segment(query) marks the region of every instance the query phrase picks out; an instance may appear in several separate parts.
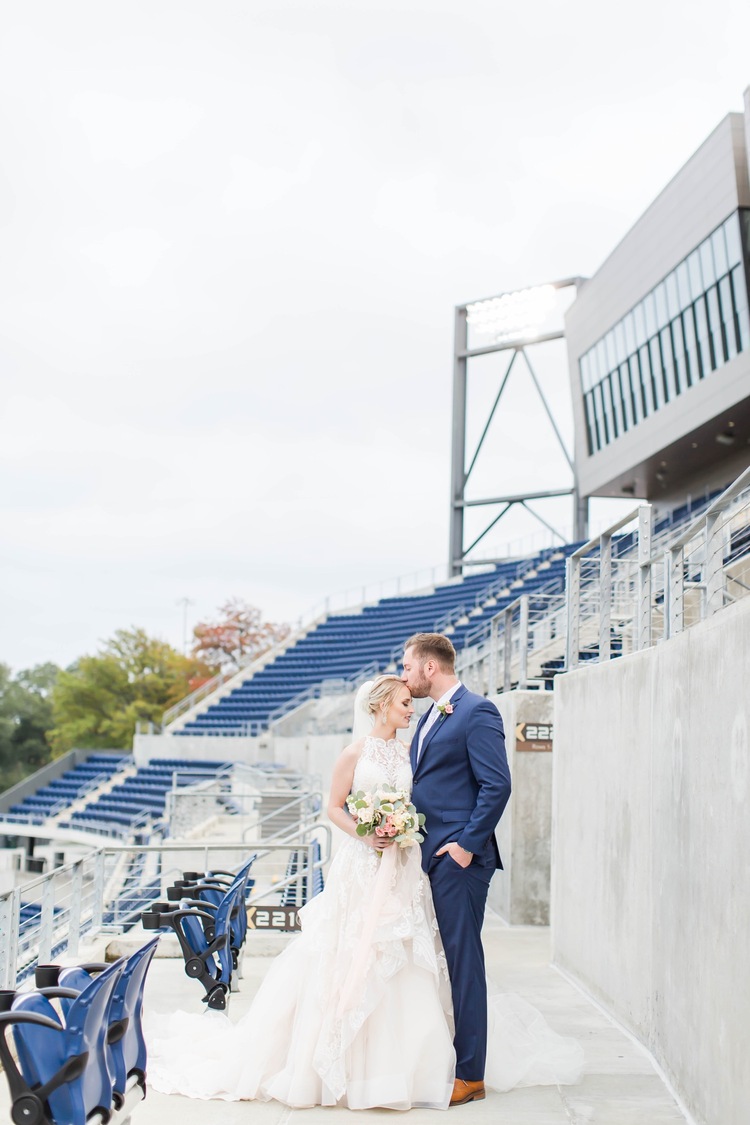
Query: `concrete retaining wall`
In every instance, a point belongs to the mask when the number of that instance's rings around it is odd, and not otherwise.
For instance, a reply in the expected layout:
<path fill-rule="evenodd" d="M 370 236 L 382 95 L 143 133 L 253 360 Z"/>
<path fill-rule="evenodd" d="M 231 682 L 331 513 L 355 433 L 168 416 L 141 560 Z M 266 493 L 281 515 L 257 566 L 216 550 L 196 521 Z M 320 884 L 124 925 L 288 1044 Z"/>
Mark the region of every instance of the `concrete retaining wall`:
<path fill-rule="evenodd" d="M 502 714 L 506 735 L 506 746 L 513 787 L 512 794 L 497 831 L 497 839 L 505 870 L 496 873 L 491 884 L 488 903 L 508 924 L 549 924 L 552 766 L 553 752 L 523 749 L 515 733 L 519 724 L 551 724 L 553 717 L 553 693 L 534 691 L 516 691 L 496 696 L 492 699 Z"/>
<path fill-rule="evenodd" d="M 750 754 L 748 743 L 750 700 L 750 597 L 670 641 L 642 653 L 559 677 L 556 683 L 552 912 L 554 957 L 653 1052 L 696 1120 L 707 1125 L 745 1125 L 750 1111 L 750 1051 L 747 1044 L 750 1013 Z"/>
<path fill-rule="evenodd" d="M 252 764 L 259 762 L 277 762 L 303 772 L 321 775 L 325 786 L 329 784 L 333 764 L 338 755 L 351 739 L 351 734 L 286 737 L 265 734 L 259 737 L 186 736 L 176 737 L 163 734 L 135 735 L 133 752 L 137 766 L 147 765 L 152 758 L 195 758 L 220 762 L 234 761 Z"/>

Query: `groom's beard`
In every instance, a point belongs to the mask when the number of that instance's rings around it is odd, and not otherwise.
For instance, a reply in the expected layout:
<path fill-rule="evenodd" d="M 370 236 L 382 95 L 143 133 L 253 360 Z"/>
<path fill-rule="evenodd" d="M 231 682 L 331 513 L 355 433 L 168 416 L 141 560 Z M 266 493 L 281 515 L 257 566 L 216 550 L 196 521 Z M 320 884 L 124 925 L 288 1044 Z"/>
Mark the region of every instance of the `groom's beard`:
<path fill-rule="evenodd" d="M 421 699 L 429 697 L 431 688 L 429 680 L 421 672 L 414 679 L 410 679 L 406 685 L 411 692 L 413 698 L 417 698 Z"/>

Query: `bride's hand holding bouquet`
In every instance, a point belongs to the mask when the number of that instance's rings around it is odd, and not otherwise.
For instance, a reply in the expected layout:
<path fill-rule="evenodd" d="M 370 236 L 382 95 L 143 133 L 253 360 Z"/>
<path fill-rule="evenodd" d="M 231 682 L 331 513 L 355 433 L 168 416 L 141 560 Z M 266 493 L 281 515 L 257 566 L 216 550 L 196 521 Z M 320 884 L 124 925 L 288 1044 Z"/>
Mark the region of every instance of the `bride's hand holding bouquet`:
<path fill-rule="evenodd" d="M 425 818 L 410 801 L 408 793 L 402 791 L 380 789 L 372 794 L 361 790 L 350 794 L 346 801 L 349 812 L 357 822 L 356 835 L 379 852 L 392 845 L 404 848 L 423 842 L 424 838 L 420 830 L 424 826 Z"/>

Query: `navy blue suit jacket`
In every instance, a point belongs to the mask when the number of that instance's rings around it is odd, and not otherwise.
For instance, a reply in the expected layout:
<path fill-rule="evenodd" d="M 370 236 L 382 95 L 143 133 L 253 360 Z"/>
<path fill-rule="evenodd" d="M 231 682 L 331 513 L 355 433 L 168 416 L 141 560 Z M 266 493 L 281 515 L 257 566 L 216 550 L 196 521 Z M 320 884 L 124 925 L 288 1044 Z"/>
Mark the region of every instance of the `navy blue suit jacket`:
<path fill-rule="evenodd" d="M 506 753 L 502 718 L 492 702 L 460 685 L 451 699 L 453 713 L 437 719 L 426 735 L 418 764 L 417 751 L 421 727 L 425 723 L 428 712 L 421 719 L 411 745 L 411 762 L 413 774 L 412 800 L 418 811 L 425 814 L 425 841 L 422 846 L 423 868 L 428 871 L 438 850 L 447 842 L 453 841 L 474 854 L 473 863 L 496 868 L 503 868 L 495 838 L 495 829 L 510 796 L 511 782 Z"/>

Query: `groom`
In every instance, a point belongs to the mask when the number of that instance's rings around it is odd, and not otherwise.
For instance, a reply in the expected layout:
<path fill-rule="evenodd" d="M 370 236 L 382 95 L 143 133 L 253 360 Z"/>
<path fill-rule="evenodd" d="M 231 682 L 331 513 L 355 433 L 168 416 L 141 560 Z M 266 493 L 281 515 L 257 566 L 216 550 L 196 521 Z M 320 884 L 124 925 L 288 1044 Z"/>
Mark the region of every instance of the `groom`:
<path fill-rule="evenodd" d="M 455 1023 L 456 1075 L 451 1106 L 485 1098 L 484 1076 L 487 1036 L 487 996 L 481 930 L 489 885 L 495 870 L 502 867 L 494 832 L 511 792 L 502 720 L 494 703 L 467 690 L 455 676 L 455 651 L 449 639 L 441 634 L 419 633 L 405 643 L 402 679 L 416 699 L 428 697 L 434 702 L 420 720 L 410 747 L 413 776 L 412 800 L 419 812 L 426 814 L 426 840 L 422 847 L 424 868 L 430 879 L 438 923 L 450 974 Z"/>

